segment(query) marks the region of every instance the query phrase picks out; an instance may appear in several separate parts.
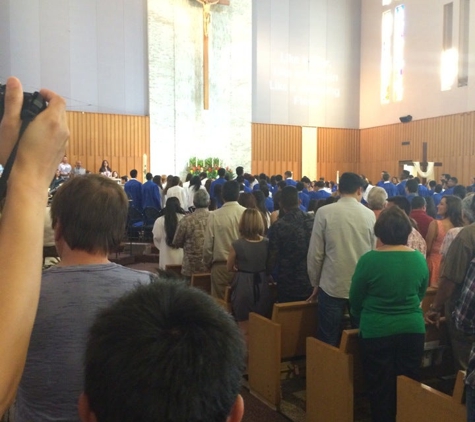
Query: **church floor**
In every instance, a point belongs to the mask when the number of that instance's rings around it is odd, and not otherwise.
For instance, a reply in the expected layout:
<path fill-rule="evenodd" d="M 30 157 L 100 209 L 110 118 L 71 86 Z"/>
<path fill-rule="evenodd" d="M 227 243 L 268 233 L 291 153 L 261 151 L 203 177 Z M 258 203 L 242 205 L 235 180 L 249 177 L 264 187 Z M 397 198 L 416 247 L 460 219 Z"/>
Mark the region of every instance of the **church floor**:
<path fill-rule="evenodd" d="M 247 389 L 243 388 L 241 392 L 244 400 L 245 409 L 244 416 L 242 422 L 287 422 L 293 419 L 289 419 L 281 414 L 271 409 L 251 394 Z"/>

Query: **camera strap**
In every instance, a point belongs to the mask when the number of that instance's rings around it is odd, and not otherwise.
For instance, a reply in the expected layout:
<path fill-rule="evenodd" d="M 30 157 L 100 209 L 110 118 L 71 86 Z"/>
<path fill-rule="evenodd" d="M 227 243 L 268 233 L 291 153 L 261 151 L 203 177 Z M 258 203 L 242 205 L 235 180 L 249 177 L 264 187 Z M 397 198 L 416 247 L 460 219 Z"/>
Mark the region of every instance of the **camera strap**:
<path fill-rule="evenodd" d="M 30 122 L 33 120 L 34 116 L 30 118 L 24 118 L 22 121 L 18 139 L 15 144 L 6 163 L 5 164 L 3 172 L 0 178 L 0 201 L 4 199 L 6 195 L 8 179 L 18 150 L 19 143 L 23 134 L 27 128 Z"/>

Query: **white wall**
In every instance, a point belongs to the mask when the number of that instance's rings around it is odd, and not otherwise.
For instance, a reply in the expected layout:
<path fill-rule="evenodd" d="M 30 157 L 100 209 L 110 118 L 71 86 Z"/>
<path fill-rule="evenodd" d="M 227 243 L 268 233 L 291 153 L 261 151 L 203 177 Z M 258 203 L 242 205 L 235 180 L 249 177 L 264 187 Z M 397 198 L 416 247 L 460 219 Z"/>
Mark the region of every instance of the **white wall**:
<path fill-rule="evenodd" d="M 69 110 L 126 114 L 148 114 L 148 89 L 146 25 L 146 4 L 144 0 L 0 0 L 0 82 L 4 82 L 9 75 L 20 77 L 25 90 L 33 91 L 45 86 L 65 96 Z"/>
<path fill-rule="evenodd" d="M 252 40 L 252 0 L 232 0 L 230 6 L 213 5 L 209 43 L 209 110 L 203 110 L 203 22 L 201 5 L 194 0 L 148 0 L 151 147 L 151 169 L 152 173 L 183 174 L 189 159 L 196 156 L 200 158 L 216 157 L 221 159 L 225 166 L 235 167 L 240 164 L 250 171 L 251 154 Z"/>
<path fill-rule="evenodd" d="M 320 126 L 350 128 L 357 128 L 359 123 L 360 22 L 361 0 L 258 0 L 253 2 L 253 122 L 310 126 Z"/>
<path fill-rule="evenodd" d="M 380 99 L 381 32 L 381 18 L 383 9 L 381 0 L 362 0 L 361 71 L 361 80 L 360 127 L 365 128 L 400 122 L 398 117 L 410 114 L 415 120 L 475 110 L 475 3 L 471 1 L 470 19 L 471 25 L 469 47 L 471 54 L 468 87 L 455 87 L 448 91 L 441 91 L 440 72 L 440 61 L 442 50 L 443 24 L 443 5 L 450 0 L 406 0 L 402 2 L 405 6 L 406 22 L 404 84 L 404 94 L 403 101 L 382 105 Z M 458 31 L 458 0 L 454 0 L 454 34 L 456 39 Z"/>

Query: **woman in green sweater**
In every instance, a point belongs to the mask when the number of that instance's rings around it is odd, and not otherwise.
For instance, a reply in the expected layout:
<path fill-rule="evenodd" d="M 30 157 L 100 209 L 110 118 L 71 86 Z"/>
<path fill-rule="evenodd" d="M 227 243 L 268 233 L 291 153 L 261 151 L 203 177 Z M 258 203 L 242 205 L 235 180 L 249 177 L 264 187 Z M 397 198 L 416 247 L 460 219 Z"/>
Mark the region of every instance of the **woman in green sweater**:
<path fill-rule="evenodd" d="M 411 223 L 405 213 L 397 207 L 391 207 L 382 212 L 375 225 L 375 234 L 384 245 L 362 256 L 357 264 L 350 289 L 350 303 L 352 315 L 359 320 L 360 334 L 360 349 L 371 407 L 372 418 L 374 422 L 394 422 L 396 418 L 396 383 L 398 374 L 417 379 L 424 349 L 425 326 L 420 303 L 425 294 L 429 275 L 426 261 L 420 252 L 405 246 L 412 229 Z"/>

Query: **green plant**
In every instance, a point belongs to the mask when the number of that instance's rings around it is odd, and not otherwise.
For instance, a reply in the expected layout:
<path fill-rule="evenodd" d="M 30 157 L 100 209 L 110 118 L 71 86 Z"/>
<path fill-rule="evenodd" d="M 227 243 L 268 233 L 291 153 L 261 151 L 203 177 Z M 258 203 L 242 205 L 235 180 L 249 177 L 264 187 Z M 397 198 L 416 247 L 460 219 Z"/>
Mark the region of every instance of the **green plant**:
<path fill-rule="evenodd" d="M 194 175 L 198 175 L 203 172 L 206 172 L 208 178 L 215 179 L 218 177 L 218 170 L 222 165 L 222 160 L 217 157 L 210 157 L 203 159 L 196 157 L 191 157 L 188 161 L 186 172 Z M 230 176 L 231 180 L 234 176 L 232 170 L 228 167 L 223 167 L 226 169 L 226 173 Z"/>

